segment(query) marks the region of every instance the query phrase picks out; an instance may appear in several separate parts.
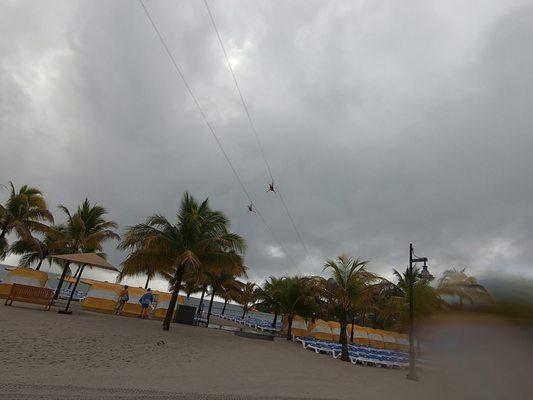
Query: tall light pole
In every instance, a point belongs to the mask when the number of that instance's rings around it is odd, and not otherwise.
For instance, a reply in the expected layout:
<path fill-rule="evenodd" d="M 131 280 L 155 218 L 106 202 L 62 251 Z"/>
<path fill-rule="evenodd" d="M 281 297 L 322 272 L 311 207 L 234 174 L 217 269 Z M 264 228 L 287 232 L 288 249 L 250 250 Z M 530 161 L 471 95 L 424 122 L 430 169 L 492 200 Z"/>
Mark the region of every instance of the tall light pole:
<path fill-rule="evenodd" d="M 414 342 L 414 298 L 413 291 L 415 278 L 413 271 L 413 264 L 423 262 L 424 264 L 422 272 L 420 274 L 420 279 L 430 279 L 431 275 L 427 268 L 427 257 L 416 257 L 414 253 L 413 244 L 410 242 L 409 259 L 409 371 L 407 375 L 407 379 L 417 381 L 418 379 L 416 372 L 416 358 Z"/>

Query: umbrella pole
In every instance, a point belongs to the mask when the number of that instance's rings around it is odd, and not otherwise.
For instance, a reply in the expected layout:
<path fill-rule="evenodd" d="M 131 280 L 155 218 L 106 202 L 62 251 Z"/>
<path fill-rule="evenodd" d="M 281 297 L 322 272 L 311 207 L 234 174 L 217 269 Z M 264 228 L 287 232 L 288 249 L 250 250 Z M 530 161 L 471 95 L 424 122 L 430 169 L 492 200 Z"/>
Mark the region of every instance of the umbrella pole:
<path fill-rule="evenodd" d="M 73 311 L 69 311 L 69 307 L 76 289 L 78 285 L 80 278 L 82 274 L 83 270 L 87 264 L 83 264 L 79 270 L 79 273 L 76 280 L 74 287 L 71 292 L 66 306 L 64 310 L 59 310 L 58 313 L 63 314 L 71 314 L 72 312 Z"/>
<path fill-rule="evenodd" d="M 59 281 L 54 294 L 53 299 L 56 300 L 60 297 L 59 296 L 65 277 L 70 264 L 70 261 L 66 261 Z"/>
<path fill-rule="evenodd" d="M 78 274 L 80 271 L 81 267 L 79 266 L 78 266 L 76 271 L 73 277 L 73 278 L 77 278 Z M 72 286 L 73 282 L 70 282 L 68 288 L 69 290 Z"/>

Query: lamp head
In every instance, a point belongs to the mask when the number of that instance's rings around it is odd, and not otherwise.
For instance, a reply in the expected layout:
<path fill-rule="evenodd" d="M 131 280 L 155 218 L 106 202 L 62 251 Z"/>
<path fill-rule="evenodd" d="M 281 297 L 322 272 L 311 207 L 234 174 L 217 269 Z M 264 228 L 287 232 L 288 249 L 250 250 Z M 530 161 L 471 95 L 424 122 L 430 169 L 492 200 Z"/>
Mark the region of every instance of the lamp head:
<path fill-rule="evenodd" d="M 428 281 L 432 280 L 434 277 L 429 273 L 428 268 L 426 261 L 424 261 L 424 266 L 423 264 L 422 270 L 419 274 L 420 279 Z"/>

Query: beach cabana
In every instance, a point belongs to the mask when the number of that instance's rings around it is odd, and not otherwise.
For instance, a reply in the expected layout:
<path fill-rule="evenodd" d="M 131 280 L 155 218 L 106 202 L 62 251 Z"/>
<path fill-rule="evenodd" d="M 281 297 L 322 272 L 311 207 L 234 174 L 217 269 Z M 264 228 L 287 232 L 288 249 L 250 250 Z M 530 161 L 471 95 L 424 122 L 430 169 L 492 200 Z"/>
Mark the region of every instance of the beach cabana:
<path fill-rule="evenodd" d="M 68 310 L 74 294 L 85 267 L 88 266 L 116 272 L 119 272 L 114 266 L 109 263 L 103 258 L 94 253 L 79 253 L 77 254 L 53 255 L 52 254 L 51 258 L 62 260 L 77 264 L 81 266 L 79 269 L 75 284 L 70 295 L 66 306 L 64 310 L 60 310 L 57 312 L 64 314 L 70 314 L 72 313 Z M 92 290 L 94 285 L 92 285 L 91 288 Z"/>
<path fill-rule="evenodd" d="M 395 332 L 392 332 L 393 336 L 395 337 L 398 349 L 402 351 L 408 351 L 409 349 L 409 344 L 408 335 Z"/>
<path fill-rule="evenodd" d="M 8 297 L 11 290 L 12 284 L 18 284 L 30 286 L 43 287 L 45 286 L 48 279 L 48 273 L 41 271 L 37 271 L 33 269 L 27 268 L 23 268 L 19 267 L 10 269 L 4 281 L 0 285 L 0 297 L 4 298 Z"/>
<path fill-rule="evenodd" d="M 336 342 L 338 342 L 340 338 L 340 323 L 335 321 L 328 321 L 327 323 L 330 328 L 332 333 L 333 339 Z"/>
<path fill-rule="evenodd" d="M 376 329 L 367 328 L 367 332 L 369 341 L 370 342 L 370 346 L 377 348 L 385 348 L 383 338 L 379 331 L 375 330 Z"/>
<path fill-rule="evenodd" d="M 368 334 L 366 328 L 357 325 L 353 325 L 354 330 L 355 328 L 354 335 L 354 340 L 357 344 L 364 345 L 370 345 L 370 340 L 369 342 Z"/>
<path fill-rule="evenodd" d="M 347 334 L 347 338 L 348 342 L 350 342 L 352 330 L 353 329 L 353 325 L 350 323 L 349 325 L 348 323 L 346 328 Z M 355 339 L 355 331 L 354 333 L 354 341 Z"/>
<path fill-rule="evenodd" d="M 387 349 L 394 350 L 398 350 L 398 346 L 395 337 L 394 337 L 392 332 L 386 331 L 380 331 L 381 334 L 383 338 L 384 346 Z"/>
<path fill-rule="evenodd" d="M 156 299 L 156 306 L 155 311 L 153 316 L 155 319 L 162 320 L 165 318 L 171 298 L 172 294 L 171 293 L 154 291 Z M 184 296 L 178 296 L 177 301 L 178 304 L 184 304 Z M 175 310 L 174 313 L 175 316 Z M 171 319 L 174 320 L 174 318 Z"/>
<path fill-rule="evenodd" d="M 90 287 L 85 298 L 81 303 L 82 309 L 84 310 L 112 314 L 114 311 L 121 292 L 124 286 L 111 283 L 103 282 L 93 282 Z"/>
<path fill-rule="evenodd" d="M 328 324 L 328 323 L 322 320 L 318 319 L 309 326 L 307 336 L 309 336 L 317 339 L 333 341 L 333 335 L 331 329 Z"/>
<path fill-rule="evenodd" d="M 295 315 L 293 319 L 291 328 L 292 336 L 295 337 L 303 337 L 307 336 L 308 330 L 308 326 L 304 318 L 300 317 L 302 316 Z"/>

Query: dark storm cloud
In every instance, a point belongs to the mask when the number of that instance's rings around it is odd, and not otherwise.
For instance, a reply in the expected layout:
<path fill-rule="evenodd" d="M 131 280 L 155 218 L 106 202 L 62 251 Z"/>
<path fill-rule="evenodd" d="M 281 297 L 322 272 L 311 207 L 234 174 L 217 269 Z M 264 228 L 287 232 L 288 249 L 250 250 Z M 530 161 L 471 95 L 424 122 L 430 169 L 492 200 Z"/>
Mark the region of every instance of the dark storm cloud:
<path fill-rule="evenodd" d="M 533 32 L 533 5 L 529 2 L 499 0 L 475 3 L 414 1 L 401 4 L 394 2 L 210 2 L 278 183 L 308 247 L 306 256 L 277 198 L 264 192 L 269 177 L 244 115 L 203 3 L 145 1 L 252 196 L 298 267 L 293 267 L 257 216 L 246 214 L 246 199 L 169 62 L 137 2 L 3 2 L 0 6 L 0 90 L 1 180 L 41 186 L 52 206 L 61 202 L 73 207 L 86 196 L 106 206 L 123 228 L 157 211 L 173 217 L 180 195 L 187 190 L 199 198 L 209 197 L 213 207 L 224 210 L 233 221 L 233 229 L 248 238 L 247 262 L 252 280 L 285 273 L 319 273 L 324 260 L 344 252 L 372 260 L 371 269 L 385 274 L 405 265 L 408 242 L 414 241 L 419 252 L 430 257 L 434 274 L 452 266 L 467 266 L 472 273 L 483 274 L 501 268 L 516 274 L 531 271 L 533 210 L 532 159 L 533 52 L 530 43 Z M 118 264 L 123 256 L 108 245 L 111 261 Z"/>

